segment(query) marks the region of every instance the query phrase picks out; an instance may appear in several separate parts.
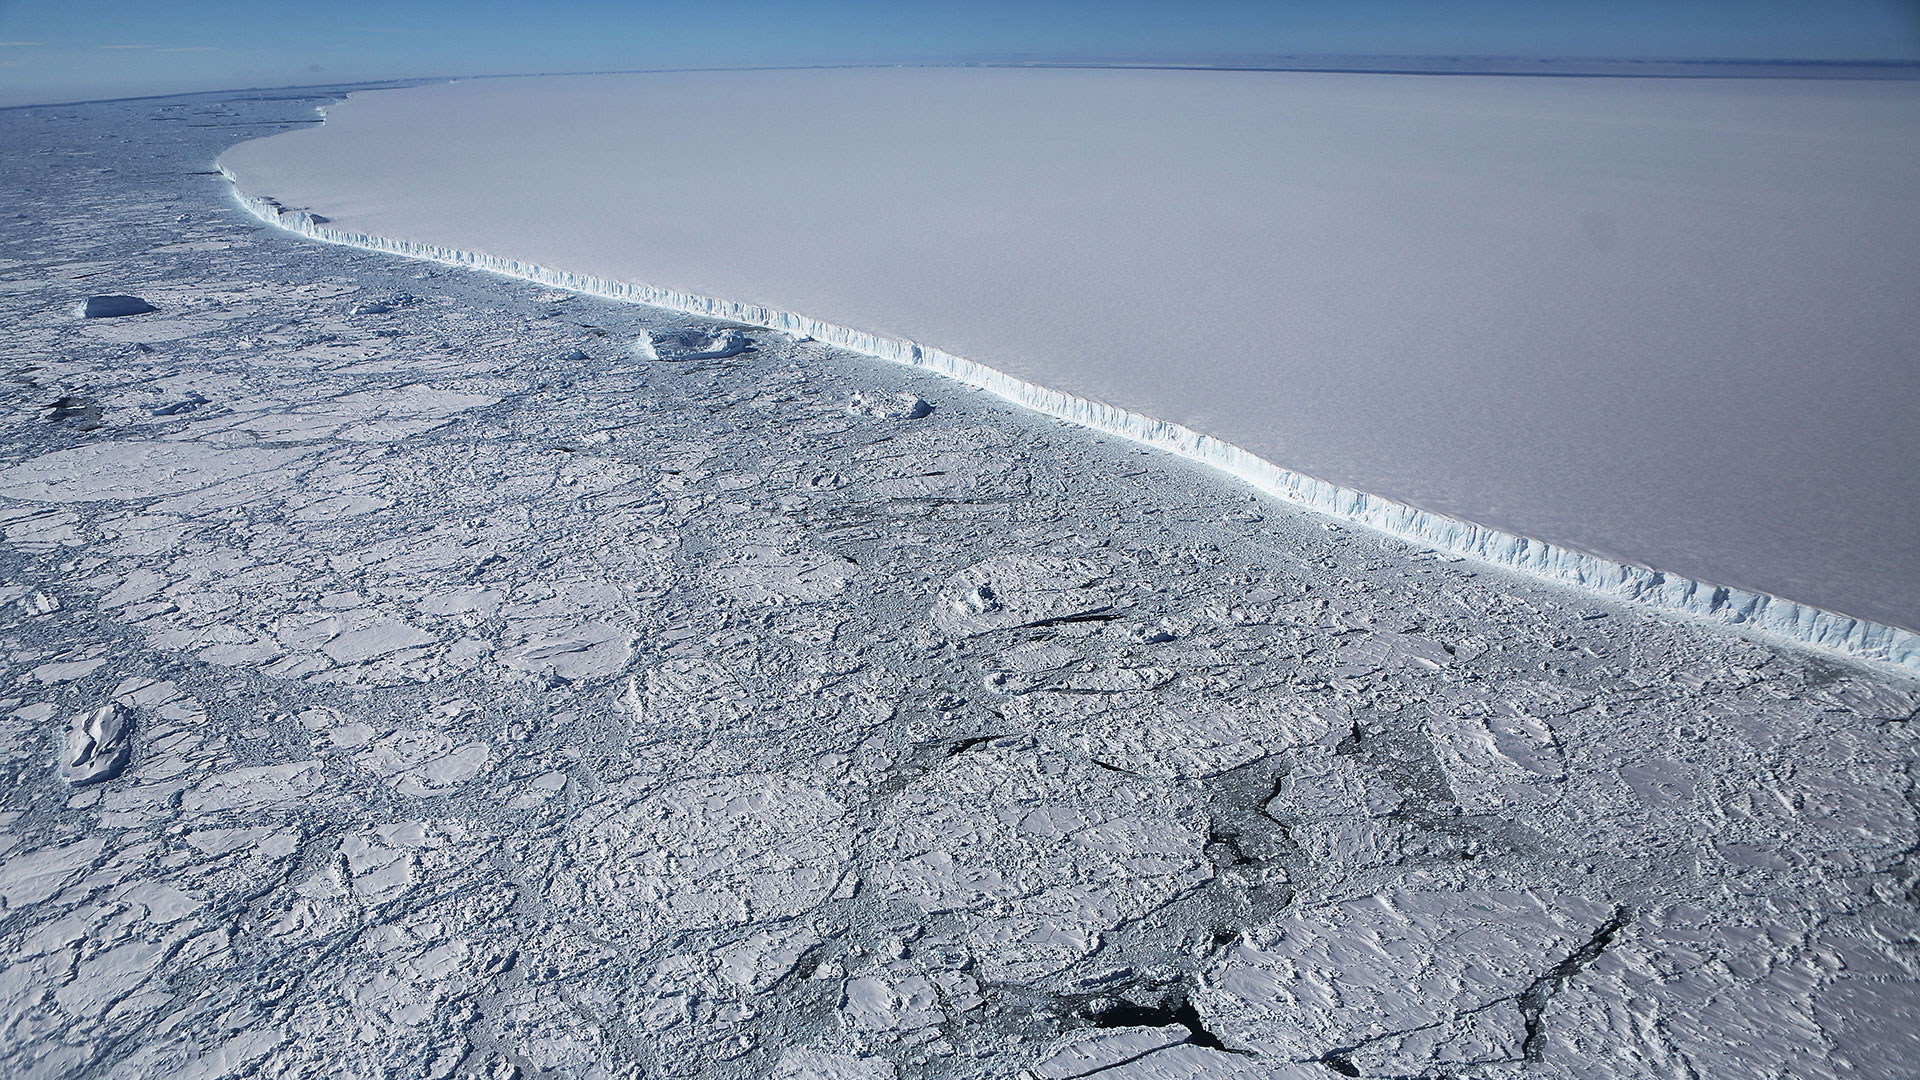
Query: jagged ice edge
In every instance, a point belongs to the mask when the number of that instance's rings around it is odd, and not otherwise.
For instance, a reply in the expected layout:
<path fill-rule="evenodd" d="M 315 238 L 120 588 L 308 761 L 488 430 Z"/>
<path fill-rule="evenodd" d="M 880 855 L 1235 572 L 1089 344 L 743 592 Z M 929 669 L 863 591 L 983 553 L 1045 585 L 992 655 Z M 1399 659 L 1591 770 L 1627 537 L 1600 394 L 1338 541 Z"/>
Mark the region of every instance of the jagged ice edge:
<path fill-rule="evenodd" d="M 1226 442 L 1179 425 L 1043 387 L 932 347 L 817 320 L 797 313 L 648 285 L 557 270 L 515 259 L 334 228 L 307 211 L 287 208 L 274 199 L 247 194 L 224 163 L 216 163 L 241 207 L 265 223 L 316 241 L 494 273 L 581 294 L 657 307 L 807 337 L 869 356 L 936 372 L 1038 412 L 1209 465 L 1279 499 L 1338 520 L 1358 524 L 1411 543 L 1517 570 L 1540 578 L 1707 621 L 1738 625 L 1854 657 L 1920 672 L 1920 634 L 1757 592 L 1723 586 L 1623 563 L 1424 510 L 1291 471 Z"/>

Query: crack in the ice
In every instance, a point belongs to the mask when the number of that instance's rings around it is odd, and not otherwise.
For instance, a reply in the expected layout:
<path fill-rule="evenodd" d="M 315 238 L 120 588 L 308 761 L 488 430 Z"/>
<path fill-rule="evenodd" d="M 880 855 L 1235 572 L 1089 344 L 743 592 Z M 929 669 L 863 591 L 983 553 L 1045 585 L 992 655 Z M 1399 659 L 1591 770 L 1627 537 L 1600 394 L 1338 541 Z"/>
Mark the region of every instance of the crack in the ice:
<path fill-rule="evenodd" d="M 1170 1005 L 1148 1006 L 1121 999 L 1093 1014 L 1095 1026 L 1103 1028 L 1181 1026 L 1189 1031 L 1186 1043 L 1195 1047 L 1244 1056 L 1254 1056 L 1252 1051 L 1226 1046 L 1217 1035 L 1206 1028 L 1196 1008 L 1183 991 L 1175 991 Z"/>
<path fill-rule="evenodd" d="M 1544 1062 L 1546 1049 L 1546 1032 L 1542 1021 L 1545 1010 L 1553 998 L 1575 977 L 1596 961 L 1633 917 L 1631 910 L 1623 905 L 1616 908 L 1613 914 L 1587 940 L 1547 973 L 1539 977 L 1516 998 L 1525 1026 L 1525 1035 L 1522 1046 L 1522 1059 L 1528 1063 Z"/>

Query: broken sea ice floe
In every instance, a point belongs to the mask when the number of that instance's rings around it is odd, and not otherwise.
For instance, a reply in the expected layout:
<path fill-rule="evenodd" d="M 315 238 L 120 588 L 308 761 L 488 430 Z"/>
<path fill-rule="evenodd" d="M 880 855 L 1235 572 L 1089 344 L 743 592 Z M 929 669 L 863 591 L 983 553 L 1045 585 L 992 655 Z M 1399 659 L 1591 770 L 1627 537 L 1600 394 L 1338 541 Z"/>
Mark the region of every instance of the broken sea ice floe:
<path fill-rule="evenodd" d="M 789 779 L 764 774 L 691 780 L 656 791 L 622 789 L 574 819 L 549 888 L 551 900 L 575 912 L 609 938 L 645 946 L 669 931 L 741 925 L 752 921 L 789 919 L 814 910 L 833 894 L 850 859 L 852 837 L 844 806 L 829 795 Z"/>
<path fill-rule="evenodd" d="M 636 349 L 649 358 L 667 362 L 687 362 L 728 358 L 745 353 L 753 346 L 753 340 L 738 328 L 723 327 L 719 328 L 692 328 L 669 331 L 654 331 L 636 342 Z"/>
<path fill-rule="evenodd" d="M 121 294 L 105 294 L 88 297 L 79 307 L 79 315 L 84 318 L 108 318 L 129 316 L 153 312 L 158 309 L 140 297 Z"/>
<path fill-rule="evenodd" d="M 873 419 L 890 420 L 919 419 L 931 414 L 932 405 L 911 392 L 862 391 L 854 394 L 849 401 L 848 410 L 855 415 Z"/>
<path fill-rule="evenodd" d="M 1107 567 L 1088 559 L 1069 559 L 1023 554 L 993 556 L 948 577 L 930 613 L 935 627 L 948 638 L 960 639 L 1003 629 L 1100 617 L 1114 606 L 1113 597 L 1102 585 L 1109 574 Z"/>
<path fill-rule="evenodd" d="M 61 773 L 66 782 L 76 786 L 112 779 L 124 771 L 130 756 L 131 713 L 119 703 L 111 703 L 93 711 L 76 716 L 69 730 L 63 755 L 60 761 Z"/>
<path fill-rule="evenodd" d="M 157 416 L 171 416 L 194 410 L 199 406 L 209 403 L 209 399 L 196 392 L 190 392 L 186 397 L 166 405 L 153 409 L 150 415 Z"/>

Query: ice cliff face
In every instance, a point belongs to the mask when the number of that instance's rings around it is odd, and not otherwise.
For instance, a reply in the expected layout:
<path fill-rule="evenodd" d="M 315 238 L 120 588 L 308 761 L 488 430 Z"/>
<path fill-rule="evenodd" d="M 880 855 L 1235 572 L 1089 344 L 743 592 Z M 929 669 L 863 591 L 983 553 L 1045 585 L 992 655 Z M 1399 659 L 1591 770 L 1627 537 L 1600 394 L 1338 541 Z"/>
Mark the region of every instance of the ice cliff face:
<path fill-rule="evenodd" d="M 1609 596 L 1709 621 L 1738 625 L 1857 658 L 1920 671 L 1920 634 L 1769 595 L 1677 576 L 1653 568 L 1631 565 L 1421 509 L 1310 477 L 1267 461 L 1239 447 L 1179 425 L 1044 387 L 918 342 L 825 322 L 798 313 L 646 284 L 573 273 L 520 260 L 338 228 L 324 218 L 240 189 L 234 173 L 221 166 L 241 206 L 264 222 L 314 240 L 504 275 L 592 296 L 659 307 L 818 340 L 876 358 L 931 370 L 1038 412 L 1206 464 L 1286 502 L 1443 552 L 1488 562 Z"/>

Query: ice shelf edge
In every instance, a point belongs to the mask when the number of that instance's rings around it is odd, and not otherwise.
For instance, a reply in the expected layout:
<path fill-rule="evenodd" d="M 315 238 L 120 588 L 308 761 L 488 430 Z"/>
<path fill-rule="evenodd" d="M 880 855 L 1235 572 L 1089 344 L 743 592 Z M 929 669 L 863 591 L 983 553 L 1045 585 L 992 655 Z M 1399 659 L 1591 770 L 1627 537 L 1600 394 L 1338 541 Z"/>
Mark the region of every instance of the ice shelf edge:
<path fill-rule="evenodd" d="M 244 191 L 224 162 L 216 163 L 242 209 L 265 223 L 315 241 L 498 274 L 585 295 L 652 306 L 816 339 L 854 352 L 939 373 L 1034 411 L 1190 459 L 1228 474 L 1271 496 L 1337 520 L 1357 524 L 1417 545 L 1520 571 L 1546 580 L 1710 622 L 1740 626 L 1865 661 L 1883 663 L 1920 674 L 1920 634 L 1763 593 L 1724 586 L 1623 563 L 1424 510 L 1291 471 L 1226 442 L 1179 425 L 1043 387 L 936 348 L 821 321 L 797 313 L 637 283 L 557 270 L 519 260 L 334 228 L 308 213 Z"/>

